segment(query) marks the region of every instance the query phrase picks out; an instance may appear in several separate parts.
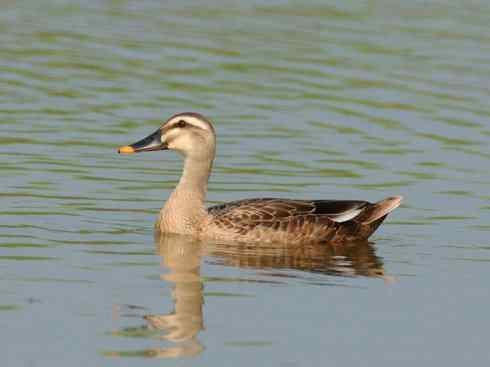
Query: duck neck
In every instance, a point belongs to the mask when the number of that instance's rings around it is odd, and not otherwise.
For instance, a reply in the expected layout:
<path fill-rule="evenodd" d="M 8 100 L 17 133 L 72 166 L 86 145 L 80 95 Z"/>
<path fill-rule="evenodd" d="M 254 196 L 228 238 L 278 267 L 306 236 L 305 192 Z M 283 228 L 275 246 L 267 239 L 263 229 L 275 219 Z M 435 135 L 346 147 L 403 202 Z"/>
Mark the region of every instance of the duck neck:
<path fill-rule="evenodd" d="M 200 160 L 193 158 L 186 158 L 184 162 L 183 173 L 175 190 L 172 195 L 178 197 L 182 195 L 186 197 L 191 197 L 194 201 L 194 206 L 199 206 L 204 207 L 204 202 L 206 198 L 208 182 L 213 162 L 212 160 Z"/>
<path fill-rule="evenodd" d="M 202 220 L 206 214 L 204 203 L 206 198 L 208 182 L 213 163 L 213 159 L 200 159 L 192 157 L 186 157 L 184 164 L 183 173 L 178 184 L 170 196 L 161 212 L 160 225 L 161 232 L 167 232 L 191 234 L 197 231 Z"/>

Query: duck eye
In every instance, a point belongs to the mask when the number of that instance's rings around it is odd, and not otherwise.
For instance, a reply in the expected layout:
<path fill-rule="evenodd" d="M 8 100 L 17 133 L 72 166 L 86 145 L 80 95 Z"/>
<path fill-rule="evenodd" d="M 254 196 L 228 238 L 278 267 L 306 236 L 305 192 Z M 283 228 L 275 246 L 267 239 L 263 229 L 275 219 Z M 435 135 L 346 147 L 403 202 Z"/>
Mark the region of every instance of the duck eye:
<path fill-rule="evenodd" d="M 186 125 L 186 121 L 184 120 L 179 120 L 176 125 L 179 128 L 184 128 Z"/>

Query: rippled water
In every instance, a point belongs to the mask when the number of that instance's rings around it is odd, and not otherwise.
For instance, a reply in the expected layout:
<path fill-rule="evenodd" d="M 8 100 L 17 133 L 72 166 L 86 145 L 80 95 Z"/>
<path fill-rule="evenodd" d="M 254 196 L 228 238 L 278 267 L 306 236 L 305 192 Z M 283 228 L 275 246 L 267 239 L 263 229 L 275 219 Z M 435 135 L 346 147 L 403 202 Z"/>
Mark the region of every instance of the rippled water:
<path fill-rule="evenodd" d="M 51 366 L 161 364 L 164 357 L 173 365 L 247 365 L 302 366 L 327 363 L 334 365 L 459 365 L 466 362 L 488 363 L 488 281 L 490 258 L 490 147 L 490 4 L 477 1 L 334 1 L 303 4 L 296 2 L 223 2 L 92 1 L 31 1 L 0 2 L 0 339 L 6 366 Z M 152 228 L 157 212 L 180 176 L 181 161 L 174 153 L 164 152 L 125 157 L 116 154 L 117 147 L 147 135 L 171 114 L 188 110 L 199 111 L 214 121 L 218 135 L 218 155 L 210 186 L 210 204 L 247 197 L 340 198 L 377 200 L 390 195 L 404 195 L 404 205 L 393 213 L 372 238 L 373 244 L 340 248 L 299 248 L 198 244 L 184 238 L 153 239 Z"/>

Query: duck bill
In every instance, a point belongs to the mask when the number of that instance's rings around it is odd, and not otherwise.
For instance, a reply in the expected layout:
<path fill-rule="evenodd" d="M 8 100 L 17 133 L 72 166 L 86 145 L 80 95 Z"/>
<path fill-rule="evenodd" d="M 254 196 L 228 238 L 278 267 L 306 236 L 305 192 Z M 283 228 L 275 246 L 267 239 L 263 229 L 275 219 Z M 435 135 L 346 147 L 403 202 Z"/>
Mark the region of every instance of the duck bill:
<path fill-rule="evenodd" d="M 161 139 L 162 137 L 160 129 L 141 140 L 137 142 L 130 145 L 120 147 L 117 152 L 127 154 L 139 152 L 164 150 L 168 149 L 167 143 L 162 143 Z"/>

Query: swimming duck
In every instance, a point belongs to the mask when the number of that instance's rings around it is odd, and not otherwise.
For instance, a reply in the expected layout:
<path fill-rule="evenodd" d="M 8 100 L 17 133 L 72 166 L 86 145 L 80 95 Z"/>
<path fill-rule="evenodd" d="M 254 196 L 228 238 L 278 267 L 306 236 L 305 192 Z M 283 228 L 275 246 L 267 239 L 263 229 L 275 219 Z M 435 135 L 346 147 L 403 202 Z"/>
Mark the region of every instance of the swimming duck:
<path fill-rule="evenodd" d="M 339 243 L 347 241 L 366 240 L 378 227 L 390 212 L 399 206 L 402 199 L 400 196 L 390 197 L 375 203 L 356 200 L 298 200 L 275 198 L 264 198 L 240 200 L 205 208 L 205 202 L 209 178 L 215 156 L 216 146 L 216 137 L 214 128 L 211 122 L 199 113 L 188 112 L 177 114 L 168 119 L 158 130 L 136 143 L 118 148 L 119 153 L 130 153 L 165 150 L 174 150 L 184 156 L 183 173 L 176 187 L 161 210 L 155 226 L 156 231 L 160 233 L 175 233 L 216 240 L 250 242 L 279 242 L 295 244 L 310 243 Z"/>

